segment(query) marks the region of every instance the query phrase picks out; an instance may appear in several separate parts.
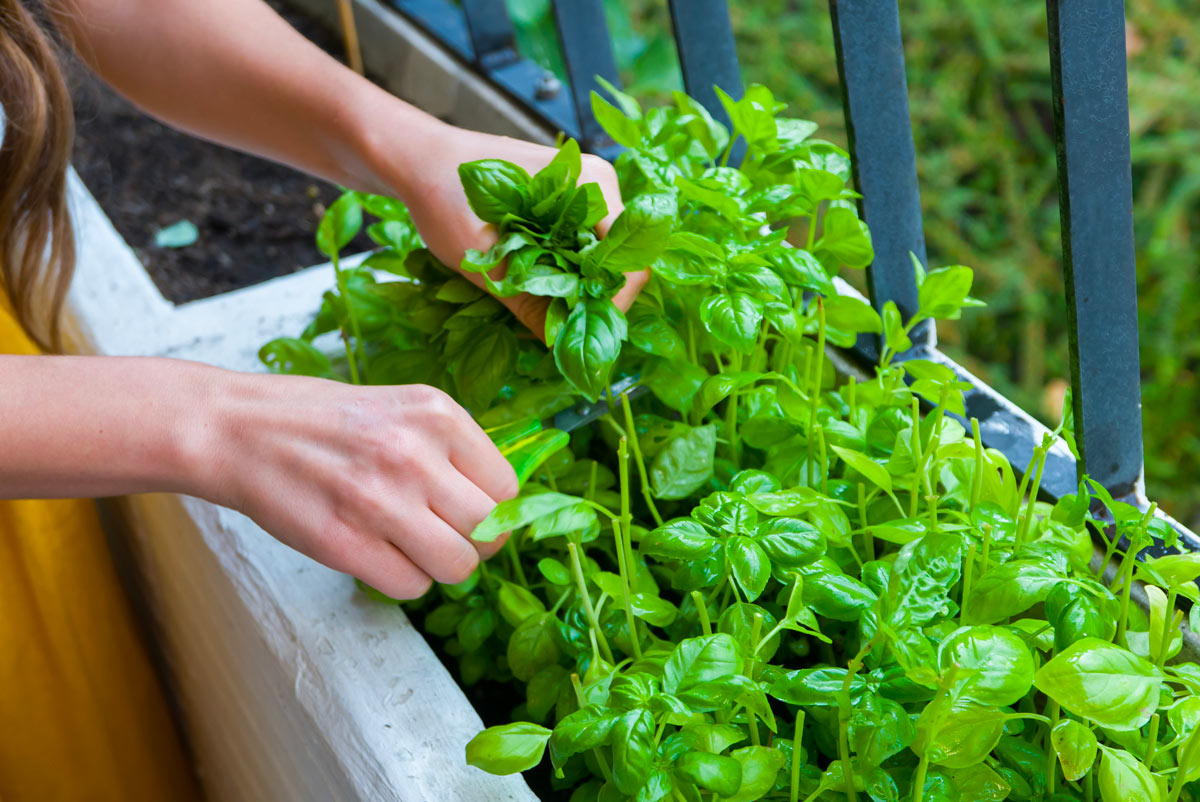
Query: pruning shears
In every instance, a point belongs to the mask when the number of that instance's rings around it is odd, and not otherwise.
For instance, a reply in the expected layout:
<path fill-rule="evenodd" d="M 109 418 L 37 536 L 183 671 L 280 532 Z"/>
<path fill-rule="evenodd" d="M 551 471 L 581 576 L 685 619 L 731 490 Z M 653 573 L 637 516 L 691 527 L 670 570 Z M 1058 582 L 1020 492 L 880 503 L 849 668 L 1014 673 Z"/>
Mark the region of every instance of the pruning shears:
<path fill-rule="evenodd" d="M 582 401 L 570 408 L 557 413 L 548 426 L 534 416 L 484 430 L 516 471 L 519 484 L 523 485 L 545 461 L 569 443 L 569 433 L 596 421 L 609 412 L 612 401 L 623 395 L 628 401 L 641 395 L 648 389 L 639 382 L 640 376 L 636 374 L 621 379 L 608 388 L 605 397 L 594 403 Z"/>

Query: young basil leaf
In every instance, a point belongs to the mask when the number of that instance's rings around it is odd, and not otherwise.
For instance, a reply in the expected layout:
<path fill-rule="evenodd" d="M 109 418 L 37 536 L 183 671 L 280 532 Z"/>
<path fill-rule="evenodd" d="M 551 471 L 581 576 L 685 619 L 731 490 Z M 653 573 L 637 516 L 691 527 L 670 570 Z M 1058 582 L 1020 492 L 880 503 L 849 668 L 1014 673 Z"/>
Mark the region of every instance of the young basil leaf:
<path fill-rule="evenodd" d="M 329 358 L 310 343 L 301 339 L 284 337 L 274 339 L 262 346 L 258 353 L 259 360 L 274 372 L 292 375 L 299 375 L 329 378 L 333 378 L 333 370 Z"/>
<path fill-rule="evenodd" d="M 771 562 L 760 546 L 749 537 L 734 535 L 726 540 L 726 550 L 732 571 L 733 577 L 749 601 L 754 601 L 764 590 L 771 574 Z"/>
<path fill-rule="evenodd" d="M 626 712 L 616 723 L 612 733 L 613 780 L 619 790 L 626 794 L 636 794 L 652 775 L 655 748 L 654 739 L 654 720 L 649 711 L 643 709 Z"/>
<path fill-rule="evenodd" d="M 997 708 L 969 702 L 954 701 L 948 695 L 927 705 L 916 722 L 917 736 L 912 747 L 914 752 L 935 764 L 951 768 L 963 768 L 980 763 L 996 746 L 1004 732 L 1004 712 Z"/>
<path fill-rule="evenodd" d="M 596 120 L 615 142 L 626 147 L 635 147 L 641 142 L 641 132 L 637 123 L 607 101 L 596 92 L 591 91 L 591 107 Z"/>
<path fill-rule="evenodd" d="M 593 298 L 584 298 L 575 306 L 559 334 L 554 346 L 555 362 L 562 374 L 578 392 L 595 402 L 608 384 L 613 365 L 621 352 L 621 344 L 627 335 L 627 324 L 623 313 L 610 301 Z"/>
<path fill-rule="evenodd" d="M 474 737 L 466 746 L 466 760 L 468 764 L 497 775 L 507 775 L 527 770 L 540 762 L 544 753 L 546 744 L 551 735 L 551 730 L 531 722 L 516 722 L 509 724 L 488 728 Z"/>
<path fill-rule="evenodd" d="M 567 586 L 571 584 L 572 580 L 569 572 L 565 566 L 557 559 L 550 557 L 546 557 L 538 561 L 537 566 L 539 571 L 545 579 L 555 585 L 562 586 Z"/>
<path fill-rule="evenodd" d="M 761 798 L 774 787 L 778 773 L 783 768 L 785 761 L 783 754 L 778 749 L 762 746 L 747 746 L 732 752 L 731 757 L 741 764 L 742 783 L 736 793 L 727 798 L 727 802 L 752 802 Z"/>
<path fill-rule="evenodd" d="M 720 703 L 710 697 L 712 687 L 735 675 L 738 670 L 737 650 L 733 639 L 724 633 L 682 640 L 676 647 L 664 665 L 662 685 L 664 692 L 675 696 L 686 702 L 704 705 Z"/>
<path fill-rule="evenodd" d="M 694 428 L 675 438 L 656 455 L 649 469 L 653 495 L 661 499 L 682 499 L 692 494 L 712 478 L 716 445 L 716 425 L 708 425 Z"/>
<path fill-rule="evenodd" d="M 869 232 L 866 226 L 851 209 L 836 207 L 827 211 L 822 222 L 822 235 L 816 244 L 815 250 L 826 252 L 838 262 L 852 268 L 864 268 L 875 258 Z"/>
<path fill-rule="evenodd" d="M 993 626 L 961 627 L 941 644 L 939 651 L 939 666 L 944 675 L 952 667 L 957 667 L 957 690 L 959 698 L 966 699 L 986 705 L 1002 706 L 1014 704 L 1027 694 L 1031 687 L 1034 668 L 1033 658 L 1023 640 L 1008 630 Z"/>
<path fill-rule="evenodd" d="M 690 519 L 685 518 L 675 520 L 653 530 L 642 539 L 641 550 L 643 554 L 669 559 L 693 560 L 707 557 L 719 544 L 716 538 L 702 525 Z"/>
<path fill-rule="evenodd" d="M 497 159 L 488 159 L 461 164 L 458 169 L 461 183 L 470 206 L 475 215 L 485 222 L 501 224 L 508 215 L 522 216 L 527 202 L 526 188 L 531 180 L 529 174 L 517 164 Z"/>
<path fill-rule="evenodd" d="M 491 324 L 475 331 L 470 343 L 454 366 L 454 375 L 458 396 L 464 405 L 471 409 L 481 410 L 487 407 L 505 385 L 516 366 L 518 344 L 515 333 L 507 324 Z"/>
<path fill-rule="evenodd" d="M 716 292 L 705 299 L 700 310 L 700 318 L 707 331 L 724 344 L 740 350 L 750 350 L 757 339 L 765 308 L 764 302 L 760 299 L 742 292 L 726 290 Z"/>
<path fill-rule="evenodd" d="M 582 268 L 586 274 L 589 270 L 617 273 L 645 269 L 655 261 L 664 248 L 676 220 L 677 208 L 674 196 L 663 194 L 637 196 L 630 201 L 614 222 L 607 235 L 585 254 Z"/>
<path fill-rule="evenodd" d="M 340 251 L 348 245 L 360 231 L 363 223 L 361 204 L 355 192 L 345 192 L 329 207 L 319 224 L 316 236 L 317 249 L 331 259 L 336 259 Z"/>
<path fill-rule="evenodd" d="M 921 316 L 930 318 L 956 320 L 961 317 L 961 310 L 967 303 L 973 279 L 973 271 L 968 267 L 957 265 L 934 270 L 929 273 L 919 289 L 919 307 Z"/>
<path fill-rule="evenodd" d="M 555 727 L 549 741 L 550 754 L 553 765 L 557 768 L 562 766 L 572 755 L 607 744 L 614 727 L 621 716 L 618 712 L 596 705 L 588 705 L 563 718 Z"/>
<path fill-rule="evenodd" d="M 900 704 L 873 692 L 867 692 L 860 698 L 851 716 L 848 730 L 850 741 L 859 757 L 869 765 L 879 765 L 891 756 L 899 753 L 912 744 L 916 737 L 916 730 L 910 715 Z"/>
<path fill-rule="evenodd" d="M 703 752 L 687 752 L 675 762 L 675 768 L 683 778 L 710 792 L 722 797 L 729 797 L 736 793 L 742 785 L 742 763 L 734 758 Z"/>
<path fill-rule="evenodd" d="M 993 624 L 1020 613 L 1045 600 L 1052 588 L 1062 580 L 1062 575 L 1051 566 L 1039 561 L 1027 560 L 1015 560 L 991 568 L 973 586 L 967 605 L 972 623 Z"/>
<path fill-rule="evenodd" d="M 1102 756 L 1097 775 L 1097 783 L 1103 802 L 1159 802 L 1163 799 L 1155 776 L 1140 760 L 1125 750 L 1101 746 Z"/>
<path fill-rule="evenodd" d="M 795 568 L 808 565 L 823 555 L 826 549 L 826 540 L 815 527 L 801 520 L 790 518 L 774 518 L 759 525 L 755 534 L 756 541 L 774 564 L 784 568 Z"/>
<path fill-rule="evenodd" d="M 1081 779 L 1094 765 L 1098 750 L 1097 736 L 1088 727 L 1077 721 L 1071 720 L 1059 721 L 1051 732 L 1051 743 L 1059 759 L 1065 779 L 1075 781 Z"/>
<path fill-rule="evenodd" d="M 1039 669 L 1034 676 L 1034 685 L 1068 711 L 1113 730 L 1126 731 L 1140 728 L 1147 723 L 1157 708 L 1164 675 L 1153 664 L 1111 643 L 1094 638 L 1085 638 L 1073 644 Z"/>
<path fill-rule="evenodd" d="M 534 495 L 522 496 L 502 502 L 476 528 L 471 535 L 471 539 L 477 542 L 491 542 L 505 532 L 524 526 L 543 516 L 550 515 L 561 509 L 578 504 L 584 500 L 577 497 L 558 493 L 541 493 Z"/>
<path fill-rule="evenodd" d="M 787 671 L 773 670 L 768 677 L 768 694 L 785 703 L 804 706 L 815 706 L 836 707 L 839 703 L 839 697 L 845 685 L 846 669 L 836 668 L 818 668 Z M 850 691 L 852 701 L 856 701 L 867 689 L 867 682 L 861 675 L 856 675 L 851 678 Z"/>
<path fill-rule="evenodd" d="M 501 615 L 510 626 L 518 627 L 529 618 L 546 612 L 545 605 L 530 591 L 521 585 L 501 579 L 500 586 L 497 596 L 497 607 Z"/>
<path fill-rule="evenodd" d="M 506 652 L 510 670 L 518 680 L 527 682 L 540 670 L 558 662 L 558 650 L 554 636 L 554 619 L 546 615 L 531 615 L 520 624 L 509 639 Z"/>

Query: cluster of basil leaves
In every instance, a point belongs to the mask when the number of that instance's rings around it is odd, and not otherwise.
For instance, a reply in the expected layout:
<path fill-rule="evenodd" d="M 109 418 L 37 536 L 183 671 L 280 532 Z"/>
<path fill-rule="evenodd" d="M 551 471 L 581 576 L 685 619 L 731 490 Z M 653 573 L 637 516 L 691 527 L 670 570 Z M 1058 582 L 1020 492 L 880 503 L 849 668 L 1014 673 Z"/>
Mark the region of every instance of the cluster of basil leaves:
<path fill-rule="evenodd" d="M 971 270 L 960 265 L 927 272 L 914 259 L 920 311 L 906 322 L 890 303 L 881 313 L 833 288 L 833 274 L 871 262 L 870 237 L 855 211 L 846 153 L 813 138 L 811 123 L 783 118 L 769 90 L 755 85 L 738 102 L 724 96 L 732 132 L 682 93 L 671 107 L 646 109 L 610 87 L 616 106 L 594 96 L 596 115 L 626 152 L 616 162 L 627 204 L 627 235 L 606 248 L 591 227 L 606 214 L 597 190 L 576 186 L 578 152 L 569 142 L 552 166 L 532 177 L 496 161 L 463 165 L 463 180 L 474 209 L 502 232 L 493 252 L 469 255 L 464 268 L 487 271 L 508 256 L 508 273 L 488 285 L 499 294 L 525 290 L 554 297 L 545 347 L 518 331 L 497 302 L 429 257 L 402 209 L 387 199 L 348 193 L 326 216 L 317 242 L 335 261 L 337 283 L 303 337 L 268 343 L 262 356 L 274 369 L 381 383 L 420 381 L 441 385 L 469 405 L 483 423 L 522 436 L 579 394 L 594 399 L 609 378 L 637 373 L 653 392 L 631 404 L 618 399 L 597 427 L 537 441 L 536 460 L 524 459 L 522 495 L 500 505 L 472 536 L 483 541 L 513 532 L 502 553 L 459 586 L 442 586 L 409 608 L 456 662 L 462 683 L 512 682 L 521 694 L 510 723 L 488 728 L 466 746 L 469 763 L 499 775 L 530 769 L 549 753 L 554 786 L 573 802 L 657 802 L 1039 800 L 1125 802 L 1200 800 L 1200 667 L 1183 655 L 1181 600 L 1198 601 L 1199 554 L 1133 558 L 1154 538 L 1172 542 L 1170 527 L 1088 483 L 1053 506 L 1035 502 L 1042 465 L 1057 441 L 1046 438 L 1019 480 L 1002 453 L 984 448 L 949 412 L 963 416 L 962 385 L 946 365 L 906 356 L 913 327 L 927 319 L 955 319 L 970 305 Z M 862 333 L 881 336 L 884 357 L 871 380 L 837 380 L 824 347 L 849 344 Z M 337 255 L 360 226 L 363 209 L 381 219 L 367 230 L 381 248 L 360 266 L 342 267 Z M 654 277 L 624 318 L 610 306 L 623 273 L 649 260 Z M 340 332 L 345 357 L 329 358 L 316 337 Z M 938 406 L 921 416 L 920 396 Z"/>

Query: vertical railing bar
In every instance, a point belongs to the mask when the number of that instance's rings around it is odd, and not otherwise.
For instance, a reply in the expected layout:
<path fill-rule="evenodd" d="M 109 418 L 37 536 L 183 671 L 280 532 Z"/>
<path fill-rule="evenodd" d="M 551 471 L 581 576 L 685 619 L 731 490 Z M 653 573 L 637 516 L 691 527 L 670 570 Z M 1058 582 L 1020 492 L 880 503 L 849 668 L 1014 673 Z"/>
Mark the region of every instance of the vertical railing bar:
<path fill-rule="evenodd" d="M 621 85 L 602 0 L 554 0 L 553 6 L 564 61 L 566 66 L 581 136 L 581 144 L 585 150 L 600 150 L 611 144 L 592 112 L 590 94 L 592 90 L 604 92 L 595 80 L 598 75 L 617 87 Z"/>
<path fill-rule="evenodd" d="M 743 93 L 743 85 L 727 0 L 670 0 L 669 5 L 673 29 L 685 90 L 689 95 L 695 99 L 717 120 L 728 127 L 731 120 L 712 87 L 718 86 L 732 98 L 739 99 Z"/>
<path fill-rule="evenodd" d="M 897 3 L 874 0 L 830 0 L 830 10 L 856 189 L 861 194 L 860 211 L 871 232 L 876 257 L 867 274 L 872 304 L 880 310 L 888 299 L 895 302 L 906 321 L 918 308 L 918 293 L 910 253 L 927 264 L 917 177 L 914 142 L 910 119 L 903 48 Z M 934 345 L 937 336 L 932 323 L 921 323 L 911 335 L 915 347 Z M 876 338 L 860 338 L 859 348 L 870 355 L 879 353 Z"/>
<path fill-rule="evenodd" d="M 462 8 L 474 51 L 476 63 L 484 69 L 492 69 L 514 61 L 519 58 L 516 45 L 515 30 L 508 15 L 505 0 L 462 0 Z"/>
<path fill-rule="evenodd" d="M 1124 9 L 1122 0 L 1087 2 L 1047 1 L 1070 355 L 1077 440 L 1080 453 L 1079 469 L 1118 497 L 1139 488 L 1143 460 L 1130 141 Z"/>

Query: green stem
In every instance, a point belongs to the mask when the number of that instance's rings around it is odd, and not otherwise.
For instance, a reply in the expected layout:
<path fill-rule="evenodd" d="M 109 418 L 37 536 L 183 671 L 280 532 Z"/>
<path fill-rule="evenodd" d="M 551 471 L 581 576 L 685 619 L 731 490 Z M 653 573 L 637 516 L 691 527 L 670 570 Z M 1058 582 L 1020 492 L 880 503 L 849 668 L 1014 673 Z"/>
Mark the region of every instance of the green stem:
<path fill-rule="evenodd" d="M 711 622 L 708 615 L 706 599 L 700 591 L 694 590 L 691 595 L 696 608 L 702 631 L 705 636 L 711 636 L 713 633 Z"/>
<path fill-rule="evenodd" d="M 1175 587 L 1171 587 L 1168 592 L 1167 604 L 1164 610 L 1163 621 L 1160 630 L 1159 647 L 1155 662 L 1157 668 L 1161 669 L 1164 665 L 1167 658 L 1168 648 L 1170 644 L 1172 630 L 1176 623 L 1175 607 L 1179 593 Z"/>
<path fill-rule="evenodd" d="M 647 471 L 642 453 L 628 396 L 623 393 L 622 398 L 627 435 L 630 439 L 630 444 L 639 476 L 643 498 L 657 526 L 662 526 L 664 522 L 656 507 L 651 494 L 651 489 Z"/>
<path fill-rule="evenodd" d="M 789 798 L 789 802 L 798 802 L 799 792 L 801 746 L 805 714 L 804 709 L 797 709 L 794 733 L 792 744 L 792 757 Z"/>
<path fill-rule="evenodd" d="M 1143 762 L 1147 768 L 1153 771 L 1153 763 L 1158 747 L 1158 736 L 1160 724 L 1160 714 L 1156 713 L 1151 717 L 1147 740 L 1148 739 L 1147 751 Z M 1184 766 L 1179 769 L 1184 771 Z"/>
<path fill-rule="evenodd" d="M 839 718 L 838 747 L 845 783 L 845 788 L 848 802 L 856 802 L 856 791 L 853 781 L 854 773 L 852 759 L 849 752 L 848 733 L 849 722 L 853 712 L 850 694 L 853 679 L 862 667 L 864 658 L 869 654 L 883 629 L 878 627 L 876 631 L 849 662 L 847 672 L 838 698 Z"/>
<path fill-rule="evenodd" d="M 821 487 L 821 491 L 824 496 L 829 497 L 828 480 L 829 469 L 828 465 L 827 448 L 822 426 L 818 425 L 815 428 L 817 438 Z"/>
<path fill-rule="evenodd" d="M 746 708 L 747 721 L 752 745 L 760 746 L 760 736 L 756 714 L 752 710 Z M 756 611 L 751 626 L 750 643 L 757 643 L 761 634 L 762 620 L 761 614 Z M 748 678 L 754 679 L 754 657 L 752 655 L 747 657 L 744 663 L 743 672 Z"/>
<path fill-rule="evenodd" d="M 960 604 L 960 618 L 964 625 L 969 623 L 969 619 L 967 606 L 972 586 L 976 552 L 976 547 L 973 542 L 969 547 L 964 566 L 962 584 L 962 594 Z"/>
<path fill-rule="evenodd" d="M 1034 466 L 1036 472 L 1029 490 L 1025 514 L 1020 523 L 1016 538 L 1016 546 L 1018 550 L 1024 542 L 1030 529 L 1034 513 L 1034 507 L 1039 493 L 1044 471 L 1045 463 L 1049 448 L 1053 442 L 1049 435 L 1045 435 L 1042 442 L 1035 451 Z"/>
<path fill-rule="evenodd" d="M 1057 701 L 1050 699 L 1047 704 L 1046 712 L 1049 720 L 1046 749 L 1045 780 L 1049 795 L 1054 795 L 1057 782 L 1057 755 L 1050 742 L 1054 728 L 1058 725 L 1060 714 L 1060 708 Z"/>
<path fill-rule="evenodd" d="M 847 391 L 847 401 L 849 409 L 849 419 L 852 424 L 856 421 L 856 401 L 857 381 L 855 375 L 850 375 L 848 380 Z"/>
<path fill-rule="evenodd" d="M 514 535 L 510 537 L 506 547 L 514 574 L 518 581 L 523 587 L 528 588 L 529 584 L 522 566 L 517 545 L 517 536 Z"/>
<path fill-rule="evenodd" d="M 1132 576 L 1135 559 L 1135 544 L 1131 541 L 1130 548 L 1125 553 L 1119 568 L 1118 573 L 1122 583 L 1120 611 L 1117 628 L 1113 642 L 1122 646 L 1126 643 L 1125 635 L 1128 622 L 1128 613 L 1131 596 L 1132 582 Z"/>
<path fill-rule="evenodd" d="M 640 638 L 632 608 L 632 600 L 630 577 L 636 568 L 628 541 L 631 537 L 631 517 L 630 508 L 628 439 L 623 437 L 618 444 L 618 463 L 621 494 L 621 515 L 619 521 L 613 521 L 613 527 L 618 559 L 618 567 L 622 584 L 624 606 L 629 634 L 635 659 L 641 660 Z"/>
<path fill-rule="evenodd" d="M 809 381 L 810 414 L 808 424 L 806 451 L 807 459 L 806 470 L 809 479 L 808 486 L 813 486 L 811 474 L 817 413 L 820 398 L 826 337 L 826 320 L 822 297 L 818 296 L 817 301 L 818 335 L 817 347 L 805 364 Z"/>
<path fill-rule="evenodd" d="M 978 419 L 971 417 L 971 428 L 975 446 L 974 463 L 974 473 L 972 479 L 972 484 L 970 500 L 970 509 L 973 510 L 978 506 L 982 492 L 984 461 L 984 449 L 981 438 Z"/>
<path fill-rule="evenodd" d="M 730 457 L 735 467 L 739 466 L 740 460 L 740 445 L 737 433 L 738 394 L 735 389 L 729 396 L 726 402 L 725 419 L 725 425 L 726 437 L 729 443 Z"/>
<path fill-rule="evenodd" d="M 363 340 L 358 321 L 348 294 L 338 255 L 334 254 L 331 261 L 335 275 L 335 282 L 346 309 L 347 315 L 355 341 L 353 352 L 344 328 L 341 332 L 346 351 L 352 384 L 360 384 L 359 372 L 357 363 L 361 356 L 361 352 Z"/>
<path fill-rule="evenodd" d="M 980 579 L 986 572 L 989 565 L 991 542 L 992 530 L 992 526 L 988 524 L 983 526 L 983 533 L 981 555 Z"/>
<path fill-rule="evenodd" d="M 589 595 L 576 543 L 570 542 L 567 546 L 577 588 L 584 607 L 585 615 L 596 638 L 601 654 L 610 665 L 615 663 L 612 652 L 603 633 Z"/>
<path fill-rule="evenodd" d="M 911 480 L 911 492 L 909 518 L 917 518 L 920 490 L 923 480 L 920 433 L 920 421 L 919 400 L 914 396 L 912 400 L 912 431 L 910 447 L 914 464 L 914 468 Z"/>
<path fill-rule="evenodd" d="M 864 552 L 866 556 L 866 561 L 873 561 L 875 558 L 875 548 L 872 535 L 868 527 L 867 507 L 865 493 L 865 487 L 862 483 L 858 483 L 857 488 L 857 500 L 860 519 L 860 527 L 862 528 Z"/>
<path fill-rule="evenodd" d="M 597 747 L 592 750 L 602 774 L 606 782 L 612 782 L 612 774 L 607 762 L 600 748 Z M 579 707 L 582 708 L 586 706 L 586 700 L 583 693 L 579 676 L 577 673 L 571 673 L 571 680 L 575 693 Z"/>

